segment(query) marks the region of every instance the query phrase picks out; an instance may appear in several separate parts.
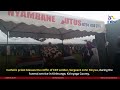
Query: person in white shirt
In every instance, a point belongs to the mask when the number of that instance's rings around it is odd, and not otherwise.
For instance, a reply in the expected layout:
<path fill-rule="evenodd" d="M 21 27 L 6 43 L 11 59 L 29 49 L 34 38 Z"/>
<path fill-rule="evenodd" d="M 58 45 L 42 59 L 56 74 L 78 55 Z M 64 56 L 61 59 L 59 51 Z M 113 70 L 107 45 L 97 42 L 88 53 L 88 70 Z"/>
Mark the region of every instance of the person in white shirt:
<path fill-rule="evenodd" d="M 93 39 L 93 43 L 91 43 L 93 47 L 92 47 L 91 51 L 92 49 L 93 54 L 90 60 L 89 65 L 90 68 L 100 68 L 100 64 L 99 59 L 98 49 L 97 49 L 95 41 Z M 95 45 L 93 45 L 93 44 L 94 44 Z"/>

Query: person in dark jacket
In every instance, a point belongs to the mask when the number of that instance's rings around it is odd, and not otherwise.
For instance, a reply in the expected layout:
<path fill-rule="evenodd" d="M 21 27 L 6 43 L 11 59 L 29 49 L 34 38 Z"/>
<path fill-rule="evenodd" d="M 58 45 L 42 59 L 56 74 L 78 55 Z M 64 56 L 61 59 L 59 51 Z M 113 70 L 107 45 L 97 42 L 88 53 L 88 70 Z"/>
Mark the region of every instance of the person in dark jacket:
<path fill-rule="evenodd" d="M 119 47 L 118 52 L 117 50 L 115 54 L 114 67 L 114 71 L 115 75 L 120 75 L 120 38 L 119 38 L 117 43 L 118 49 Z"/>
<path fill-rule="evenodd" d="M 82 48 L 82 52 L 83 60 L 84 61 L 86 65 L 88 65 L 90 60 L 93 55 L 93 53 L 91 49 L 93 48 L 93 46 L 91 42 L 87 41 L 86 45 Z"/>

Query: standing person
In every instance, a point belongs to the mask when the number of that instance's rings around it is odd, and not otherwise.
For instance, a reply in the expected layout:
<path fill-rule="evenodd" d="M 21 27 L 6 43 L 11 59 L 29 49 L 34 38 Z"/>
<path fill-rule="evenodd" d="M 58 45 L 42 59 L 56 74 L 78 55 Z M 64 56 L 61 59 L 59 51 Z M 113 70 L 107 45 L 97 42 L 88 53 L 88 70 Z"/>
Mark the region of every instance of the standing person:
<path fill-rule="evenodd" d="M 72 46 L 70 44 L 69 48 L 70 54 L 71 56 L 73 52 L 72 51 Z"/>
<path fill-rule="evenodd" d="M 91 49 L 93 53 L 93 54 L 90 60 L 89 65 L 90 68 L 100 68 L 99 56 L 98 53 L 97 46 L 94 39 L 92 44 L 91 42 L 92 48 Z"/>
<path fill-rule="evenodd" d="M 118 48 L 115 54 L 114 59 L 114 75 L 120 75 L 120 38 L 118 38 L 118 40 L 117 44 Z"/>
<path fill-rule="evenodd" d="M 85 46 L 83 46 L 82 51 L 83 61 L 85 62 L 86 66 L 88 66 L 91 58 L 93 54 L 93 51 L 91 49 L 94 47 L 90 44 L 92 43 L 88 41 L 87 42 Z"/>

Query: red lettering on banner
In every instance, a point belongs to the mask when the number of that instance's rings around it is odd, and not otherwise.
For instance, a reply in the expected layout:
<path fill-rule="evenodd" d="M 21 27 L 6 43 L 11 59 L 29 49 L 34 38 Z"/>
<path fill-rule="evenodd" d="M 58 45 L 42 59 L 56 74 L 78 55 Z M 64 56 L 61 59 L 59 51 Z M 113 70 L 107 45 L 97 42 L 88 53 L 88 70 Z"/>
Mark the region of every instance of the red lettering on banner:
<path fill-rule="evenodd" d="M 69 24 L 69 18 L 67 18 L 66 23 L 67 24 Z"/>
<path fill-rule="evenodd" d="M 21 12 L 21 17 L 26 17 L 26 12 L 24 11 Z"/>
<path fill-rule="evenodd" d="M 81 22 L 82 21 L 78 20 L 78 26 L 81 26 Z"/>
<path fill-rule="evenodd" d="M 35 19 L 40 20 L 40 14 L 38 13 L 36 13 Z"/>
<path fill-rule="evenodd" d="M 41 20 L 46 21 L 45 16 L 43 13 L 41 16 Z"/>
<path fill-rule="evenodd" d="M 8 11 L 8 15 L 10 16 L 14 16 L 14 11 Z"/>
<path fill-rule="evenodd" d="M 17 18 L 19 15 L 20 11 L 15 11 Z"/>
<path fill-rule="evenodd" d="M 27 12 L 27 18 L 30 18 L 34 19 L 34 12 L 30 13 L 32 12 Z"/>
<path fill-rule="evenodd" d="M 76 20 L 73 21 L 74 25 L 77 25 L 78 21 Z"/>
<path fill-rule="evenodd" d="M 68 24 L 81 26 L 81 22 L 82 21 L 73 19 L 67 18 L 63 18 L 65 19 L 61 21 L 61 24 Z"/>
<path fill-rule="evenodd" d="M 50 21 L 51 23 L 51 16 L 46 15 L 46 21 Z"/>
<path fill-rule="evenodd" d="M 66 19 L 65 17 L 64 22 L 66 25 Z"/>
<path fill-rule="evenodd" d="M 66 18 L 60 22 L 62 23 L 60 24 L 69 24 L 69 20 L 70 19 Z"/>
<path fill-rule="evenodd" d="M 61 24 L 64 24 L 65 23 L 63 19 L 61 22 Z"/>
<path fill-rule="evenodd" d="M 74 24 L 72 23 L 73 19 L 68 19 L 70 20 L 70 24 Z"/>
<path fill-rule="evenodd" d="M 8 15 L 11 16 L 21 17 L 33 19 L 41 20 L 42 21 L 55 22 L 55 16 L 52 16 L 40 13 L 28 11 L 8 11 Z"/>
<path fill-rule="evenodd" d="M 55 22 L 55 16 L 52 16 L 52 22 Z"/>

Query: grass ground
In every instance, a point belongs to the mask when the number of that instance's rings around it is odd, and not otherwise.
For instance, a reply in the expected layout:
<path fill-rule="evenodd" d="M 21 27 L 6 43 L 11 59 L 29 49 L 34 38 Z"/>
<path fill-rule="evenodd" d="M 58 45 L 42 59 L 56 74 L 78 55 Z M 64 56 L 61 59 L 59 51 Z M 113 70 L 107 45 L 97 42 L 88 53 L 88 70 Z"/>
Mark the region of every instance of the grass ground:
<path fill-rule="evenodd" d="M 79 54 L 74 54 L 72 55 L 76 58 L 75 59 L 79 65 L 80 67 L 81 68 L 85 68 L 86 67 L 85 63 L 84 63 L 81 55 Z"/>
<path fill-rule="evenodd" d="M 6 56 L 0 56 L 0 73 L 1 71 L 0 75 L 6 75 L 7 74 L 6 71 L 7 68 L 10 68 L 14 69 L 16 64 L 16 57 L 14 56 L 8 56 L 8 60 Z"/>
<path fill-rule="evenodd" d="M 0 56 L 0 70 L 1 70 L 6 73 L 5 70 L 7 68 L 11 68 L 12 69 L 16 68 L 16 56 L 8 56 L 8 61 L 6 56 Z M 73 58 L 74 57 L 76 62 L 78 63 L 80 69 L 81 68 L 85 68 L 85 65 L 82 59 L 82 56 L 78 54 L 73 54 Z M 41 66 L 39 65 L 31 65 L 29 66 L 24 66 L 20 68 L 41 68 Z M 58 60 L 57 59 L 57 64 L 59 65 L 56 65 L 62 67 L 63 64 L 64 66 L 64 61 Z M 59 67 L 58 66 L 58 68 L 59 68 Z"/>
<path fill-rule="evenodd" d="M 6 56 L 0 56 L 0 68 L 6 68 L 7 66 L 7 68 L 11 67 L 12 68 L 13 66 L 13 69 L 16 65 L 16 56 L 8 56 L 8 61 Z M 85 66 L 85 65 L 82 59 L 82 56 L 79 54 L 73 54 L 73 56 L 74 56 L 77 63 L 79 64 L 80 68 L 86 67 Z M 7 65 L 6 66 L 6 64 L 7 64 Z"/>
<path fill-rule="evenodd" d="M 11 67 L 15 67 L 16 63 L 16 56 L 7 56 L 9 57 L 4 56 L 0 56 L 0 68 L 6 68 L 7 66 L 7 68 Z M 7 60 L 7 58 L 8 58 L 8 59 Z"/>

